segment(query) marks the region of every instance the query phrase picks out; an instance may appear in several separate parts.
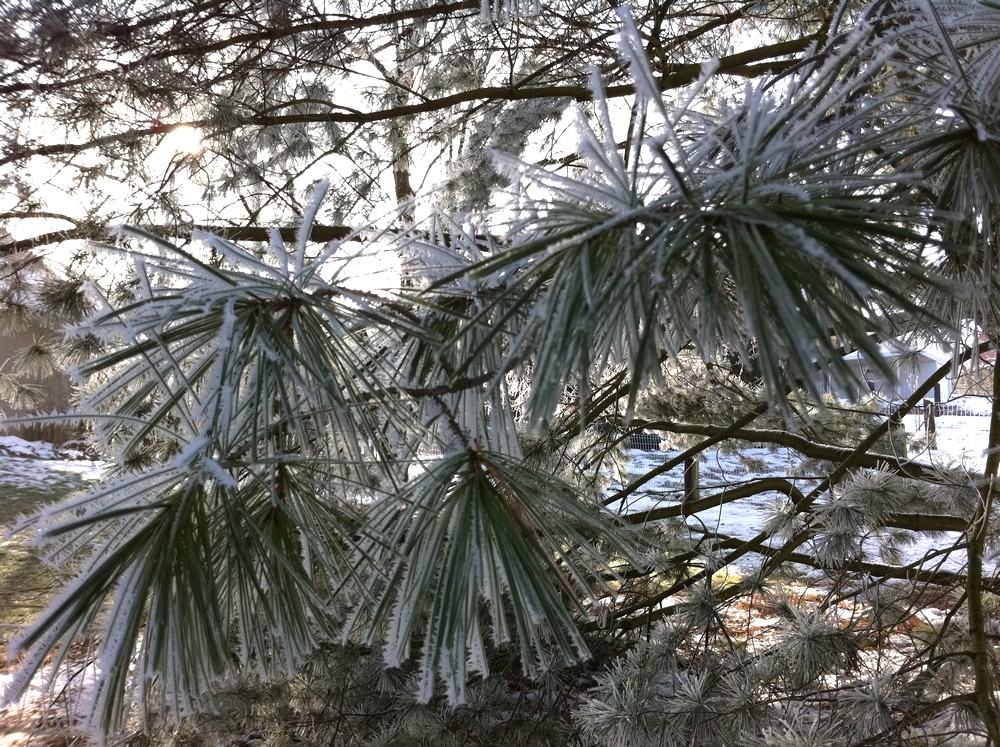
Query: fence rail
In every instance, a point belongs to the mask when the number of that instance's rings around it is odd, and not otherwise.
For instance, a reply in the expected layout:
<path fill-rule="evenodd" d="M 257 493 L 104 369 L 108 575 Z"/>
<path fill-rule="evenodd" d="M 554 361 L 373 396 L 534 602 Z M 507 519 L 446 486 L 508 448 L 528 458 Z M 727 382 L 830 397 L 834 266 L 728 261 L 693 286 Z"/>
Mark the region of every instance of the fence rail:
<path fill-rule="evenodd" d="M 956 405 L 945 403 L 935 403 L 933 407 L 936 416 L 970 416 L 989 417 L 990 413 L 983 410 L 960 405 Z"/>
<path fill-rule="evenodd" d="M 984 407 L 975 407 L 954 403 L 924 403 L 913 408 L 910 412 L 915 415 L 925 416 L 930 408 L 935 417 L 950 416 L 973 417 L 989 417 L 991 413 Z M 885 408 L 890 417 L 896 410 L 898 405 L 894 403 Z"/>

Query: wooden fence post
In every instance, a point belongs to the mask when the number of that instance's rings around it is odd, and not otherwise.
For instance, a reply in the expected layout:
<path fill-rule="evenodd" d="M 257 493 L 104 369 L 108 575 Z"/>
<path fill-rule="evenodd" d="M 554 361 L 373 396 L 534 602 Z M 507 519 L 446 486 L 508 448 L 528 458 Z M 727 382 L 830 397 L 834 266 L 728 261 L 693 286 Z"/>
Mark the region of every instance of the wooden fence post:
<path fill-rule="evenodd" d="M 686 508 L 693 502 L 698 500 L 699 494 L 699 459 L 696 455 L 685 460 L 684 465 L 684 491 L 683 504 Z"/>
<path fill-rule="evenodd" d="M 926 399 L 924 402 L 924 418 L 925 424 L 927 445 L 930 450 L 936 450 L 936 433 L 935 404 L 932 400 Z"/>

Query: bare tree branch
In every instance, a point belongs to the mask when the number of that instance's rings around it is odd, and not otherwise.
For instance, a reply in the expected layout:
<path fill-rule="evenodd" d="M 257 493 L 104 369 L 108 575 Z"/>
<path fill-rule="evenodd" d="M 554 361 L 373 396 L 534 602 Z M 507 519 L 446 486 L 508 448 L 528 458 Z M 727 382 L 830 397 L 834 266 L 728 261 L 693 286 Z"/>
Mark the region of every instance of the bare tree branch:
<path fill-rule="evenodd" d="M 146 137 L 165 134 L 186 128 L 204 129 L 209 135 L 235 131 L 244 127 L 261 127 L 313 123 L 339 123 L 368 124 L 444 110 L 463 103 L 529 100 L 544 98 L 567 98 L 577 101 L 592 100 L 592 92 L 588 87 L 552 85 L 532 88 L 494 87 L 473 89 L 414 104 L 366 112 L 344 107 L 324 114 L 302 113 L 287 115 L 264 115 L 239 118 L 238 122 L 221 128 L 211 119 L 202 119 L 131 129 L 77 143 L 59 143 L 12 151 L 0 159 L 0 166 L 36 157 L 80 153 L 113 143 L 135 141 Z M 814 41 L 811 36 L 770 45 L 724 57 L 719 62 L 718 73 L 750 77 L 776 72 L 790 65 L 787 56 L 808 48 Z M 702 65 L 693 63 L 673 65 L 658 81 L 660 90 L 679 88 L 692 82 L 701 73 Z M 636 92 L 633 84 L 622 84 L 605 88 L 608 99 L 628 96 Z"/>

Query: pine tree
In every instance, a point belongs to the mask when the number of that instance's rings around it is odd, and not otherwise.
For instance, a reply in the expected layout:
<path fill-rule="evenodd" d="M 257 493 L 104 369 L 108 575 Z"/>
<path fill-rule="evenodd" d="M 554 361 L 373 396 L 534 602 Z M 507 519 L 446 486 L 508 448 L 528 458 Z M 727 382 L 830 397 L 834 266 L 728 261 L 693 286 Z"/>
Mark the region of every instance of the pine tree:
<path fill-rule="evenodd" d="M 106 732 L 121 728 L 132 708 L 194 725 L 242 684 L 294 688 L 305 671 L 353 657 L 359 679 L 386 666 L 385 715 L 372 740 L 399 744 L 454 717 L 469 740 L 485 739 L 478 713 L 508 712 L 511 740 L 520 695 L 560 692 L 559 726 L 586 743 L 628 745 L 1000 744 L 991 614 L 999 591 L 984 562 L 996 530 L 993 500 L 1000 450 L 992 449 L 982 475 L 914 459 L 890 432 L 892 417 L 823 398 L 823 377 L 857 391 L 845 354 L 859 350 L 891 377 L 878 342 L 914 334 L 952 342 L 958 364 L 990 346 L 960 347 L 963 324 L 997 340 L 994 300 L 997 182 L 997 9 L 961 1 L 807 7 L 793 2 L 757 19 L 749 3 L 697 18 L 670 4 L 606 12 L 582 44 L 597 66 L 589 71 L 564 48 L 582 31 L 557 8 L 430 6 L 338 20 L 311 6 L 274 2 L 239 15 L 249 42 L 241 47 L 224 3 L 170 3 L 143 16 L 95 18 L 92 7 L 19 5 L 23 24 L 54 49 L 37 82 L 47 103 L 73 101 L 82 67 L 109 44 L 121 44 L 137 61 L 96 66 L 95 78 L 169 94 L 175 110 L 201 105 L 198 87 L 181 85 L 167 60 L 193 59 L 195 79 L 235 89 L 190 122 L 220 146 L 218 162 L 196 162 L 219 195 L 245 192 L 243 225 L 178 242 L 179 210 L 166 189 L 135 217 L 174 222 L 171 228 L 127 227 L 102 249 L 130 266 L 119 282 L 89 284 L 95 311 L 73 331 L 88 354 L 77 369 L 87 388 L 80 404 L 113 470 L 101 485 L 24 521 L 52 563 L 78 566 L 79 573 L 15 646 L 25 659 L 17 691 L 54 651 L 60 664 L 78 635 L 95 635 L 101 680 L 91 714 Z M 371 171 L 316 187 L 307 201 L 298 193 L 320 151 L 361 153 L 340 126 L 382 126 L 397 213 L 379 224 L 343 188 L 372 200 Z M 801 470 L 780 478 L 742 474 L 645 505 L 647 485 L 666 470 L 752 443 L 800 454 Z M 348 64 L 348 51 L 379 69 L 389 108 L 351 112 L 316 89 L 322 71 Z M 143 148 L 175 123 L 105 136 L 98 125 L 87 141 L 23 148 L 2 163 L 65 155 L 74 169 L 91 149 Z M 457 153 L 437 204 L 417 198 L 410 157 L 418 137 Z M 621 472 L 624 440 L 636 429 L 656 430 L 685 450 L 636 476 Z M 695 515 L 768 498 L 776 505 L 751 539 L 725 533 Z M 565 160 L 528 162 L 530 138 L 572 109 L 576 148 Z M 737 24 L 769 34 L 761 48 L 693 65 L 705 45 L 735 40 Z M 898 552 L 916 533 L 956 532 L 938 556 L 904 561 Z M 509 52 L 512 84 L 498 92 L 489 55 L 472 52 L 487 37 Z M 391 256 L 395 281 L 359 286 L 358 266 Z M 296 234 L 260 234 L 254 221 L 302 213 Z M 109 150 L 99 178 L 143 171 Z M 257 49 L 253 69 L 212 56 L 216 49 Z M 901 418 L 950 370 L 946 364 L 895 412 Z M 166 45 L 140 54 L 137 39 L 167 28 Z M 336 65 L 328 43 L 361 29 L 380 29 L 339 45 Z M 491 137 L 515 152 L 481 160 Z M 309 681 L 349 698 L 329 672 Z M 19 37 L 5 69 L 31 57 Z M 473 150 L 465 172 L 452 126 Z M 1000 444 L 1000 410 L 994 412 L 989 446 Z M 450 107 L 479 100 L 483 118 Z M 83 17 L 87 34 L 69 35 L 69 20 Z M 23 69 L 2 92 L 17 98 Z M 479 27 L 458 15 L 494 14 Z M 432 68 L 453 58 L 462 70 Z"/>

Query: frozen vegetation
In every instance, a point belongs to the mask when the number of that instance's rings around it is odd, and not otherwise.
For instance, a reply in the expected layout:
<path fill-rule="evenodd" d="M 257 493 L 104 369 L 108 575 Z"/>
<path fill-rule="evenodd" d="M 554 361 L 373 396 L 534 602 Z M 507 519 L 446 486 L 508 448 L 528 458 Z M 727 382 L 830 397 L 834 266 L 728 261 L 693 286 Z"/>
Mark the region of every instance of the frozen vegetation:
<path fill-rule="evenodd" d="M 14 0 L 0 95 L 10 143 L 0 167 L 21 220 L 66 219 L 74 228 L 2 248 L 1 321 L 67 322 L 68 333 L 32 343 L 0 366 L 0 398 L 27 402 L 43 393 L 33 377 L 72 366 L 75 410 L 110 470 L 14 440 L 4 444 L 17 567 L 50 575 L 17 591 L 49 602 L 9 640 L 17 667 L 6 696 L 35 693 L 36 674 L 54 671 L 52 695 L 75 669 L 101 673 L 82 719 L 105 739 L 180 745 L 186 729 L 208 742 L 287 744 L 578 744 L 624 747 L 961 747 L 1000 744 L 999 583 L 991 554 L 1000 537 L 1000 430 L 990 433 L 990 453 L 962 427 L 986 424 L 966 407 L 939 413 L 936 445 L 910 454 L 898 426 L 928 398 L 968 390 L 1000 397 L 998 263 L 1000 240 L 1000 6 L 979 0 L 743 3 L 664 2 L 539 4 L 482 3 L 480 24 L 463 2 L 415 6 L 272 2 L 52 3 Z M 61 272 L 40 273 L 35 247 L 69 237 L 93 239 Z M 206 146 L 158 165 L 168 131 L 186 128 Z M 74 218 L 44 195 L 48 164 L 61 189 L 90 203 Z M 873 401 L 847 407 L 828 393 L 877 394 L 894 389 L 891 418 Z M 665 450 L 622 450 L 639 429 L 666 436 Z M 356 271 L 384 261 L 383 282 L 359 286 Z M 215 729 L 210 719 L 242 709 L 235 731 Z M 109 238 L 103 222 L 128 218 Z"/>
<path fill-rule="evenodd" d="M 42 669 L 20 700 L 0 713 L 0 745 L 27 743 L 41 735 L 70 735 L 81 740 L 88 733 L 77 728 L 86 724 L 85 713 L 91 702 L 91 692 L 103 679 L 98 665 L 81 658 L 80 665 L 59 670 Z M 80 451 L 56 448 L 50 444 L 5 437 L 0 440 L 0 487 L 10 499 L 29 492 L 35 495 L 47 492 L 54 496 L 85 488 L 99 479 L 106 465 L 85 459 Z M 722 449 L 705 452 L 700 465 L 700 488 L 709 491 L 764 477 L 790 477 L 807 485 L 816 481 L 809 473 L 810 464 L 784 448 L 744 448 L 737 451 Z M 982 470 L 989 418 L 982 416 L 943 416 L 937 418 L 937 448 L 910 455 L 916 459 L 951 469 L 959 464 L 973 471 Z M 695 533 L 718 531 L 744 538 L 756 535 L 782 496 L 764 494 L 687 517 L 687 522 Z M 727 623 L 738 629 L 740 615 L 750 615 L 745 644 L 751 652 L 767 652 L 784 633 L 782 615 L 766 606 L 747 608 L 737 606 L 722 613 Z M 624 511 L 641 511 L 677 503 L 684 495 L 683 471 L 680 466 L 653 479 L 626 504 L 610 507 Z M 646 473 L 679 453 L 675 450 L 626 449 L 618 470 L 619 479 L 627 480 Z M 904 558 L 910 560 L 956 539 L 948 532 L 935 537 L 921 535 L 905 549 Z M 865 666 L 882 667 L 889 661 L 905 662 L 910 646 L 897 640 L 901 650 L 870 652 L 864 656 L 878 658 Z M 934 604 L 920 610 L 914 618 L 923 626 L 940 626 L 947 612 Z M 909 416 L 904 422 L 913 442 L 924 436 L 923 417 Z M 790 582 L 788 593 L 822 598 L 822 580 L 813 592 L 801 582 Z M 842 603 L 835 613 L 846 623 L 858 613 L 855 603 Z M 0 674 L 0 689 L 10 686 L 15 674 L 10 669 Z M 951 557 L 943 567 L 958 571 L 961 560 Z M 981 398 L 963 403 L 966 408 L 983 407 Z M 742 571 L 738 567 L 732 569 L 737 579 Z M 870 547 L 873 557 L 878 555 L 878 547 Z M 49 701 L 52 693 L 58 693 L 54 704 Z M 638 670 L 628 676 L 642 677 Z"/>
<path fill-rule="evenodd" d="M 912 459 L 946 469 L 965 469 L 973 473 L 982 473 L 986 459 L 985 451 L 989 426 L 989 400 L 982 397 L 963 397 L 948 404 L 980 415 L 936 417 L 937 438 L 934 450 L 920 445 L 927 440 L 923 415 L 908 415 L 904 421 L 910 440 L 917 448 L 907 455 Z M 811 489 L 818 481 L 815 463 L 784 447 L 764 448 L 745 447 L 735 451 L 731 448 L 716 449 L 705 452 L 699 462 L 699 488 L 706 492 L 769 477 L 789 478 L 806 490 Z M 752 537 L 760 531 L 768 516 L 786 501 L 781 493 L 764 493 L 691 515 L 686 522 L 698 533 L 719 532 L 743 538 Z M 647 482 L 624 502 L 609 507 L 624 512 L 636 512 L 678 503 L 684 498 L 684 465 L 679 465 Z M 674 449 L 650 450 L 628 449 L 628 459 L 620 465 L 620 475 L 629 479 L 643 475 L 681 452 Z M 955 532 L 942 532 L 934 536 L 915 532 L 901 552 L 903 561 L 910 562 L 934 549 L 951 545 L 958 538 Z M 957 570 L 963 562 L 964 555 L 949 558 L 942 567 Z M 879 558 L 879 543 L 872 541 L 865 546 L 872 557 Z"/>

